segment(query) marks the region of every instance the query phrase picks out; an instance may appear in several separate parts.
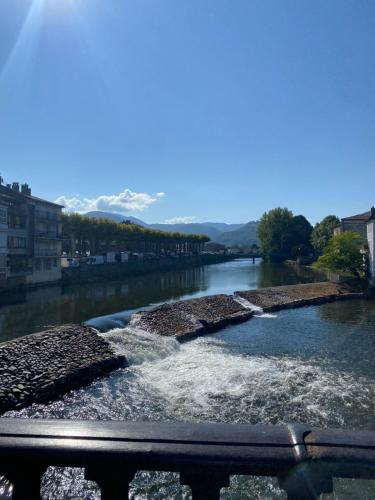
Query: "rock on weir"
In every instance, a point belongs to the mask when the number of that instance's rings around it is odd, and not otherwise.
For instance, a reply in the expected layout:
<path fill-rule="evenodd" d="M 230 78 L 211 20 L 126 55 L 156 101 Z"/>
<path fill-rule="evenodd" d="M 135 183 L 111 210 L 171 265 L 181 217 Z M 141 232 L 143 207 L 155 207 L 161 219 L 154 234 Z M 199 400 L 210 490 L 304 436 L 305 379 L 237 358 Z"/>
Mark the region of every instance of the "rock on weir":
<path fill-rule="evenodd" d="M 19 409 L 35 402 L 47 402 L 67 392 L 73 388 L 82 386 L 103 375 L 125 364 L 125 358 L 114 353 L 107 342 L 99 336 L 95 330 L 86 326 L 72 325 L 65 325 L 16 339 L 0 344 L 0 414 L 12 409 Z"/>
<path fill-rule="evenodd" d="M 346 283 L 320 282 L 316 283 L 311 283 L 271 287 L 247 291 L 243 291 L 235 292 L 236 295 L 261 308 L 265 311 L 275 311 L 288 308 L 292 308 L 324 303 L 332 301 L 366 297 L 365 295 L 357 286 Z"/>
<path fill-rule="evenodd" d="M 132 318 L 132 324 L 135 326 L 153 333 L 166 336 L 174 336 L 177 340 L 182 341 L 192 338 L 205 333 L 211 333 L 229 324 L 237 323 L 248 319 L 252 316 L 253 312 L 242 305 L 231 296 L 223 295 L 214 295 L 168 304 L 162 305 L 151 310 L 143 311 L 134 314 Z"/>

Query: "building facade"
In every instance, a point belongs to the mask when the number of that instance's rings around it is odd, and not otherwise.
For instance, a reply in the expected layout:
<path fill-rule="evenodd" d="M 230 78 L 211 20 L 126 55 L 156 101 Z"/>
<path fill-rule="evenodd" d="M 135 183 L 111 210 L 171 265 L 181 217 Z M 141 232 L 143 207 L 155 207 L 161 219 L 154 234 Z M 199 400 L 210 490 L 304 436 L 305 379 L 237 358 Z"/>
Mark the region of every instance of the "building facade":
<path fill-rule="evenodd" d="M 12 184 L 3 185 L 0 177 L 0 288 L 9 288 L 16 286 L 60 281 L 61 277 L 62 206 L 50 202 L 31 195 L 31 190 L 27 184 L 20 185 L 16 181 Z"/>
<path fill-rule="evenodd" d="M 371 207 L 370 211 L 349 217 L 343 218 L 338 226 L 335 228 L 334 233 L 337 234 L 347 231 L 354 231 L 362 235 L 368 241 L 369 253 L 369 263 L 370 281 L 375 287 L 375 207 Z"/>

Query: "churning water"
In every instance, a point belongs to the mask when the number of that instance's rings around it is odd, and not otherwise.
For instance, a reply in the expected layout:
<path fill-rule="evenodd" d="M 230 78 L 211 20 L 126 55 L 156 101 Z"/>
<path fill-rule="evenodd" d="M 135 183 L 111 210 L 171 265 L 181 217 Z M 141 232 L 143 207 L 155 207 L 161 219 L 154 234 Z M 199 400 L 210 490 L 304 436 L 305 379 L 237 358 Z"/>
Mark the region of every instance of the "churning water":
<path fill-rule="evenodd" d="M 375 371 L 373 361 L 375 357 L 375 306 L 374 302 L 354 301 L 279 312 L 276 318 L 256 317 L 243 324 L 230 327 L 217 334 L 205 336 L 181 345 L 173 339 L 163 338 L 129 327 L 112 330 L 103 334 L 114 346 L 116 350 L 128 356 L 131 366 L 115 372 L 107 378 L 95 382 L 86 388 L 71 392 L 60 400 L 48 405 L 37 405 L 11 414 L 23 417 L 50 418 L 134 420 L 143 421 L 176 421 L 280 424 L 293 421 L 321 427 L 341 427 L 355 429 L 375 429 Z M 74 469 L 51 469 L 44 477 L 43 496 L 47 499 L 98 499 L 99 495 L 95 484 L 84 481 L 82 472 Z M 140 472 L 132 484 L 132 497 L 138 499 L 153 498 L 189 498 L 189 490 L 179 486 L 178 477 L 173 474 Z M 286 498 L 275 482 L 269 479 L 234 477 L 229 488 L 224 491 L 224 498 L 232 499 L 269 498 Z M 375 489 L 372 482 L 337 481 L 334 498 L 375 498 Z"/>

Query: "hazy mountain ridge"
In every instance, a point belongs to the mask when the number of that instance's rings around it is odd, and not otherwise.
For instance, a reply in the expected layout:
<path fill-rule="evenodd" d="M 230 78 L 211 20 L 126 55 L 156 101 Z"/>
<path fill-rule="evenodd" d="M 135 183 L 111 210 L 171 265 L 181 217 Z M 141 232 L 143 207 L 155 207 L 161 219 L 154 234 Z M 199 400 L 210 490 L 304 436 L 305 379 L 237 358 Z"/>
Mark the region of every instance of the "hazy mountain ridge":
<path fill-rule="evenodd" d="M 86 216 L 98 219 L 108 219 L 119 223 L 128 220 L 134 223 L 144 227 L 148 227 L 149 225 L 143 221 L 135 217 L 131 216 L 125 216 L 121 214 L 117 213 L 100 211 L 91 211 L 84 214 Z"/>
<path fill-rule="evenodd" d="M 208 226 L 203 223 L 191 223 L 169 224 L 165 224 L 162 223 L 158 224 L 150 224 L 149 227 L 153 228 L 158 230 L 170 232 L 178 232 L 190 234 L 204 234 L 208 236 L 212 239 L 218 237 L 222 232 L 217 229 L 213 227 Z"/>
<path fill-rule="evenodd" d="M 253 244 L 259 245 L 258 232 L 259 221 L 251 221 L 236 230 L 222 233 L 216 238 L 212 241 L 223 244 L 227 246 L 250 246 Z"/>
<path fill-rule="evenodd" d="M 95 218 L 106 218 L 118 222 L 128 220 L 141 226 L 168 232 L 178 232 L 190 234 L 205 234 L 210 237 L 212 241 L 222 243 L 231 246 L 239 245 L 244 246 L 259 242 L 256 235 L 257 229 L 257 222 L 250 222 L 246 224 L 229 224 L 221 222 L 188 223 L 170 224 L 163 223 L 155 224 L 149 224 L 133 216 L 127 216 L 117 213 L 98 211 L 90 211 L 84 215 Z M 256 226 L 254 229 L 254 223 Z"/>

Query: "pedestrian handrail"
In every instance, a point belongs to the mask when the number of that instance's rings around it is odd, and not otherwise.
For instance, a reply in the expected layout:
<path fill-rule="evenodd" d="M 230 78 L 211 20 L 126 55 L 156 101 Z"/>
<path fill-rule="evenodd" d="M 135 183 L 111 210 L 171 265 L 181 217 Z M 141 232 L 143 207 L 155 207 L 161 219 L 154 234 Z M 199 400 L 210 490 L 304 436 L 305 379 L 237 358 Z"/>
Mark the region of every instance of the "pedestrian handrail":
<path fill-rule="evenodd" d="M 85 479 L 96 481 L 101 490 L 101 499 L 106 500 L 127 499 L 129 484 L 138 470 L 179 472 L 181 484 L 191 486 L 193 500 L 208 500 L 219 499 L 221 488 L 229 486 L 230 475 L 275 476 L 290 499 L 317 499 L 321 493 L 332 492 L 332 477 L 375 479 L 375 431 L 320 430 L 297 424 L 279 426 L 193 423 L 160 423 L 17 419 L 2 418 L 0 422 L 0 471 L 13 485 L 13 499 L 30 500 L 39 499 L 41 477 L 49 466 L 64 466 L 85 468 Z"/>

